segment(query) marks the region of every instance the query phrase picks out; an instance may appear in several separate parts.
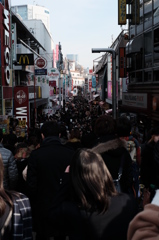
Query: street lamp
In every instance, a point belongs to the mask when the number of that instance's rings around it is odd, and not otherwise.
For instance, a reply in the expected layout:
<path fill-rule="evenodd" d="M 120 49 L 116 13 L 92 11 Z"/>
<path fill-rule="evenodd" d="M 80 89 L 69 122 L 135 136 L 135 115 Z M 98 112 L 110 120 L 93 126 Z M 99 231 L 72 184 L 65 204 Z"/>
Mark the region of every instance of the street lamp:
<path fill-rule="evenodd" d="M 113 62 L 112 63 L 113 67 L 112 80 L 112 104 L 113 108 L 112 106 L 113 112 L 113 118 L 116 119 L 116 105 L 117 107 L 116 100 L 116 54 L 114 49 L 110 48 L 92 48 L 92 53 L 96 53 L 105 52 L 111 53 L 112 55 Z"/>

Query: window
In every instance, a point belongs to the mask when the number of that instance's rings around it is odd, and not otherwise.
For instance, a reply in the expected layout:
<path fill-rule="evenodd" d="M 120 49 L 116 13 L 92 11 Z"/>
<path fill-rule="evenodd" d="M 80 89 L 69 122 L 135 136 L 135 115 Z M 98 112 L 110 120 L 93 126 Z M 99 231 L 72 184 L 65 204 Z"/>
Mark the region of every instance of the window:
<path fill-rule="evenodd" d="M 144 64 L 146 68 L 151 67 L 152 65 L 152 32 L 147 32 L 149 33 L 145 33 L 144 36 L 144 51 L 145 57 L 144 55 L 145 59 L 143 60 L 145 60 Z"/>
<path fill-rule="evenodd" d="M 159 28 L 157 29 L 155 29 L 154 32 L 154 66 L 159 66 Z"/>

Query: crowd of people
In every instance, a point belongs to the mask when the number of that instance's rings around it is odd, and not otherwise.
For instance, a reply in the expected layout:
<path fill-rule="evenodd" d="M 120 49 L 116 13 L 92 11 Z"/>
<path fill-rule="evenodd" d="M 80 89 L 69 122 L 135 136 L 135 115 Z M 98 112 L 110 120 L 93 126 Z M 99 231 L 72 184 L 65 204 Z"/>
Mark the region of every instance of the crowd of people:
<path fill-rule="evenodd" d="M 126 116 L 119 117 L 115 120 L 98 106 L 90 104 L 85 99 L 77 99 L 76 101 L 67 103 L 64 110 L 59 110 L 52 116 L 45 116 L 40 120 L 44 123 L 38 128 L 28 129 L 28 137 L 18 137 L 12 132 L 5 137 L 0 129 L 0 240 L 26 240 L 30 239 L 43 240 L 64 240 L 107 239 L 111 240 L 120 239 L 124 240 L 153 239 L 159 239 L 159 224 L 157 220 L 159 209 L 159 127 L 153 127 L 146 142 L 141 145 L 131 132 L 131 122 Z M 116 179 L 120 185 L 120 193 L 115 185 Z"/>

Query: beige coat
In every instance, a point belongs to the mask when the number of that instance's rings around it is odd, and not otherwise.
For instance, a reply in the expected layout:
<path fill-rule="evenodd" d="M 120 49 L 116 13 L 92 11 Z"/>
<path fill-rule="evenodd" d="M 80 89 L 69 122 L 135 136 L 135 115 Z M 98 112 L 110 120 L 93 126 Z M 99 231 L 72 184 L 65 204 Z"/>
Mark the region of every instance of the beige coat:
<path fill-rule="evenodd" d="M 144 210 L 136 215 L 129 225 L 127 237 L 127 240 L 159 240 L 159 206 L 152 204 L 147 204 L 146 206 L 145 204 Z"/>

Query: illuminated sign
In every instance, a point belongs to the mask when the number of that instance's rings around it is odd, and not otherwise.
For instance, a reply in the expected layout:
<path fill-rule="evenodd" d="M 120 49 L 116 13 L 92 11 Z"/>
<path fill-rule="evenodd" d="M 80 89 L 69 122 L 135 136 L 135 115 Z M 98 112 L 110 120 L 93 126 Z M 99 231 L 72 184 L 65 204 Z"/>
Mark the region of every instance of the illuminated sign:
<path fill-rule="evenodd" d="M 17 54 L 17 61 L 19 64 L 20 65 L 26 66 L 27 65 L 34 65 L 34 55 L 32 54 Z"/>

